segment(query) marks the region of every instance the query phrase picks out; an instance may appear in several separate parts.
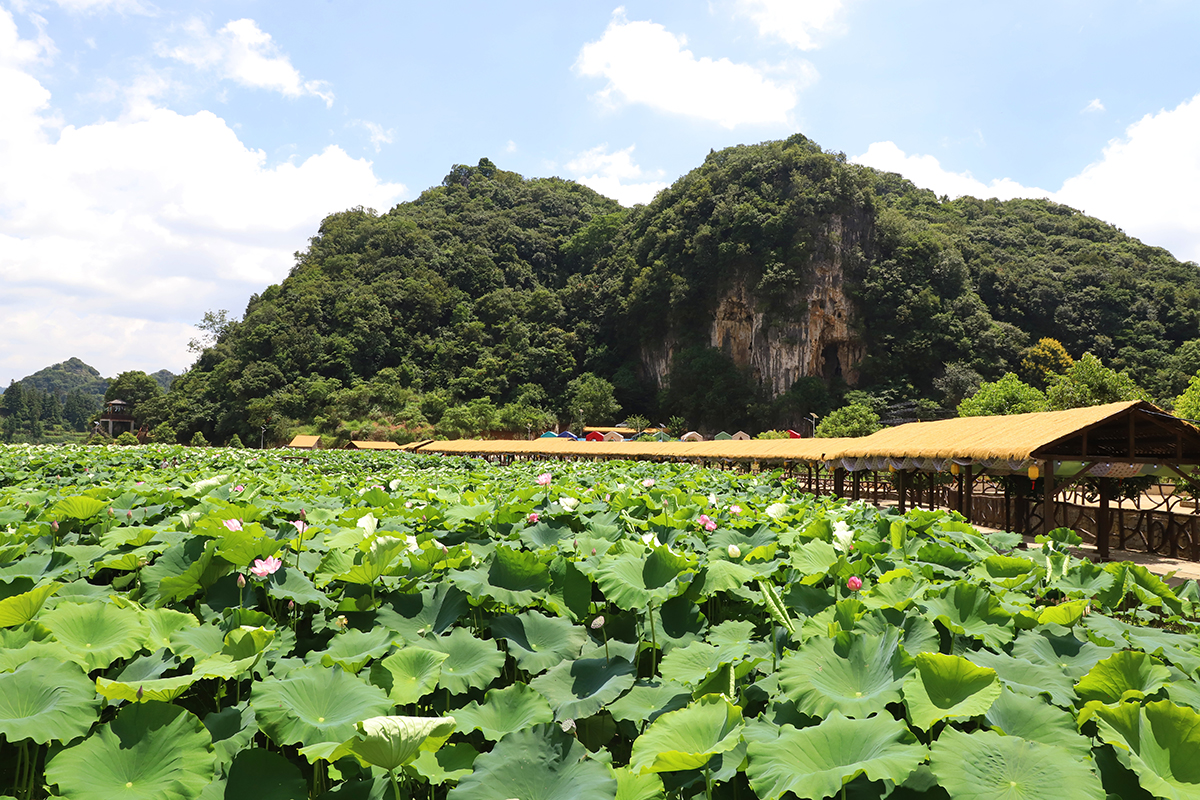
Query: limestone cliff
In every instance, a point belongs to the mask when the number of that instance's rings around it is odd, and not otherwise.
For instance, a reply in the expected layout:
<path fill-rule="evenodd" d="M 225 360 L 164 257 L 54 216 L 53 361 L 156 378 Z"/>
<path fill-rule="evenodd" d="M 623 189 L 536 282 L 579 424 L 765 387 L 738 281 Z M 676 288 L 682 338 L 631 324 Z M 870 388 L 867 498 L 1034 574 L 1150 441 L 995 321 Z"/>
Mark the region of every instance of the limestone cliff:
<path fill-rule="evenodd" d="M 745 368 L 772 398 L 786 392 L 798 378 L 813 376 L 829 381 L 838 376 L 850 386 L 858 384 L 858 368 L 866 350 L 858 330 L 859 311 L 845 290 L 848 269 L 871 248 L 871 224 L 864 214 L 847 217 L 833 217 L 825 224 L 799 286 L 780 301 L 758 297 L 751 285 L 757 281 L 747 273 L 735 277 L 718 299 L 709 328 L 709 345 L 724 352 L 740 367 Z M 673 352 L 680 344 L 677 337 L 671 334 L 663 340 L 644 344 L 641 353 L 642 369 L 658 388 L 665 385 Z"/>

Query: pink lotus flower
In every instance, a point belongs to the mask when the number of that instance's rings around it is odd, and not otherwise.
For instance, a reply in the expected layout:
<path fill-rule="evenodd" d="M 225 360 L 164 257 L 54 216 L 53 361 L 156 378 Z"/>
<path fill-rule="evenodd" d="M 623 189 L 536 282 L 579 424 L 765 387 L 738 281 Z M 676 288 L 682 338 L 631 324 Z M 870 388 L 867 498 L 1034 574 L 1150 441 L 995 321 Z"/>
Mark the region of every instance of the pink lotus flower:
<path fill-rule="evenodd" d="M 527 522 L 531 524 L 537 523 L 539 519 L 539 514 L 536 512 L 532 512 L 527 515 Z"/>
<path fill-rule="evenodd" d="M 304 534 L 308 527 L 307 523 L 302 520 L 297 520 L 291 522 L 299 534 Z"/>
<path fill-rule="evenodd" d="M 654 478 L 646 478 L 641 484 L 646 488 L 652 488 L 656 482 Z"/>
<path fill-rule="evenodd" d="M 552 477 L 551 473 L 547 472 L 539 475 L 537 481 L 538 485 L 545 487 L 549 485 L 552 481 Z"/>
<path fill-rule="evenodd" d="M 238 485 L 234 487 L 234 491 L 237 492 L 243 492 L 245 487 L 242 485 Z"/>
<path fill-rule="evenodd" d="M 737 515 L 742 513 L 742 508 L 738 505 L 731 505 L 728 510 L 733 514 Z"/>
<path fill-rule="evenodd" d="M 237 519 L 226 519 L 223 523 L 226 528 L 231 531 L 239 531 L 243 530 L 241 521 Z"/>
<path fill-rule="evenodd" d="M 705 530 L 710 532 L 716 529 L 717 525 L 716 521 L 703 514 L 698 517 L 698 522 L 702 525 Z"/>
<path fill-rule="evenodd" d="M 273 556 L 269 556 L 265 559 L 256 559 L 254 563 L 250 568 L 250 572 L 257 577 L 261 578 L 265 578 L 279 570 L 283 563 L 281 560 Z"/>
<path fill-rule="evenodd" d="M 847 582 L 847 587 L 852 591 L 857 591 L 862 588 L 863 582 L 861 578 L 857 576 L 851 576 Z"/>

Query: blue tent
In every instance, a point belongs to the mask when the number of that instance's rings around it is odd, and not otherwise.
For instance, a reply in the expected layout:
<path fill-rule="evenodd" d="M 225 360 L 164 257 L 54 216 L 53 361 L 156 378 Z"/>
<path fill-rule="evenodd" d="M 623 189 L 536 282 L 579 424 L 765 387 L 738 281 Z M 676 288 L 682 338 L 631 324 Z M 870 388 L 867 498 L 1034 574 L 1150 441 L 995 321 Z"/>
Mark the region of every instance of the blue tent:
<path fill-rule="evenodd" d="M 578 441 L 579 437 L 570 431 L 564 431 L 558 434 L 558 438 L 562 438 L 571 440 Z"/>
<path fill-rule="evenodd" d="M 557 434 L 552 431 L 547 431 L 541 435 L 537 438 L 557 438 Z"/>

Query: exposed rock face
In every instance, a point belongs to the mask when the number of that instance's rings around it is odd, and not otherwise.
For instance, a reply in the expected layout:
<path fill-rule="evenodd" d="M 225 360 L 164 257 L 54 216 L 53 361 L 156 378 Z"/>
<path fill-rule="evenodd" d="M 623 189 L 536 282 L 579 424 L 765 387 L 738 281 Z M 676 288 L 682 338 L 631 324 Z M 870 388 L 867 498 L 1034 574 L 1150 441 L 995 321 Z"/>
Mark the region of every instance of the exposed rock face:
<path fill-rule="evenodd" d="M 858 368 L 866 349 L 855 329 L 859 313 L 844 289 L 847 261 L 869 250 L 869 224 L 865 220 L 834 217 L 826 227 L 822 242 L 810 263 L 801 287 L 786 301 L 791 313 L 772 317 L 744 280 L 735 280 L 718 303 L 710 328 L 710 345 L 725 352 L 740 367 L 749 369 L 756 381 L 774 397 L 786 392 L 798 378 L 814 376 L 829 380 L 839 376 L 850 386 L 858 384 Z M 676 343 L 672 337 L 642 349 L 642 366 L 659 387 L 665 384 Z"/>

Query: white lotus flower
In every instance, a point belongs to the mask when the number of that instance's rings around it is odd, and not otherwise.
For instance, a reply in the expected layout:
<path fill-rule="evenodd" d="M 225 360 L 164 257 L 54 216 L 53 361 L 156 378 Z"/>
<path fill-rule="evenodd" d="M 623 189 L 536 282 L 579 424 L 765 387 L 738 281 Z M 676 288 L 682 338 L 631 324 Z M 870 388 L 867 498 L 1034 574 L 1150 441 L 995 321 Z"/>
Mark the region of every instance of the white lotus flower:
<path fill-rule="evenodd" d="M 561 507 L 567 511 L 572 511 L 579 505 L 579 500 L 576 498 L 568 496 L 564 496 L 559 498 L 558 502 Z"/>
<path fill-rule="evenodd" d="M 843 552 L 849 551 L 853 547 L 854 532 L 846 522 L 842 520 L 837 520 L 833 522 L 833 543 L 836 550 Z"/>
<path fill-rule="evenodd" d="M 781 502 L 777 502 L 768 506 L 765 510 L 766 515 L 773 519 L 778 520 L 788 509 L 787 505 Z"/>

